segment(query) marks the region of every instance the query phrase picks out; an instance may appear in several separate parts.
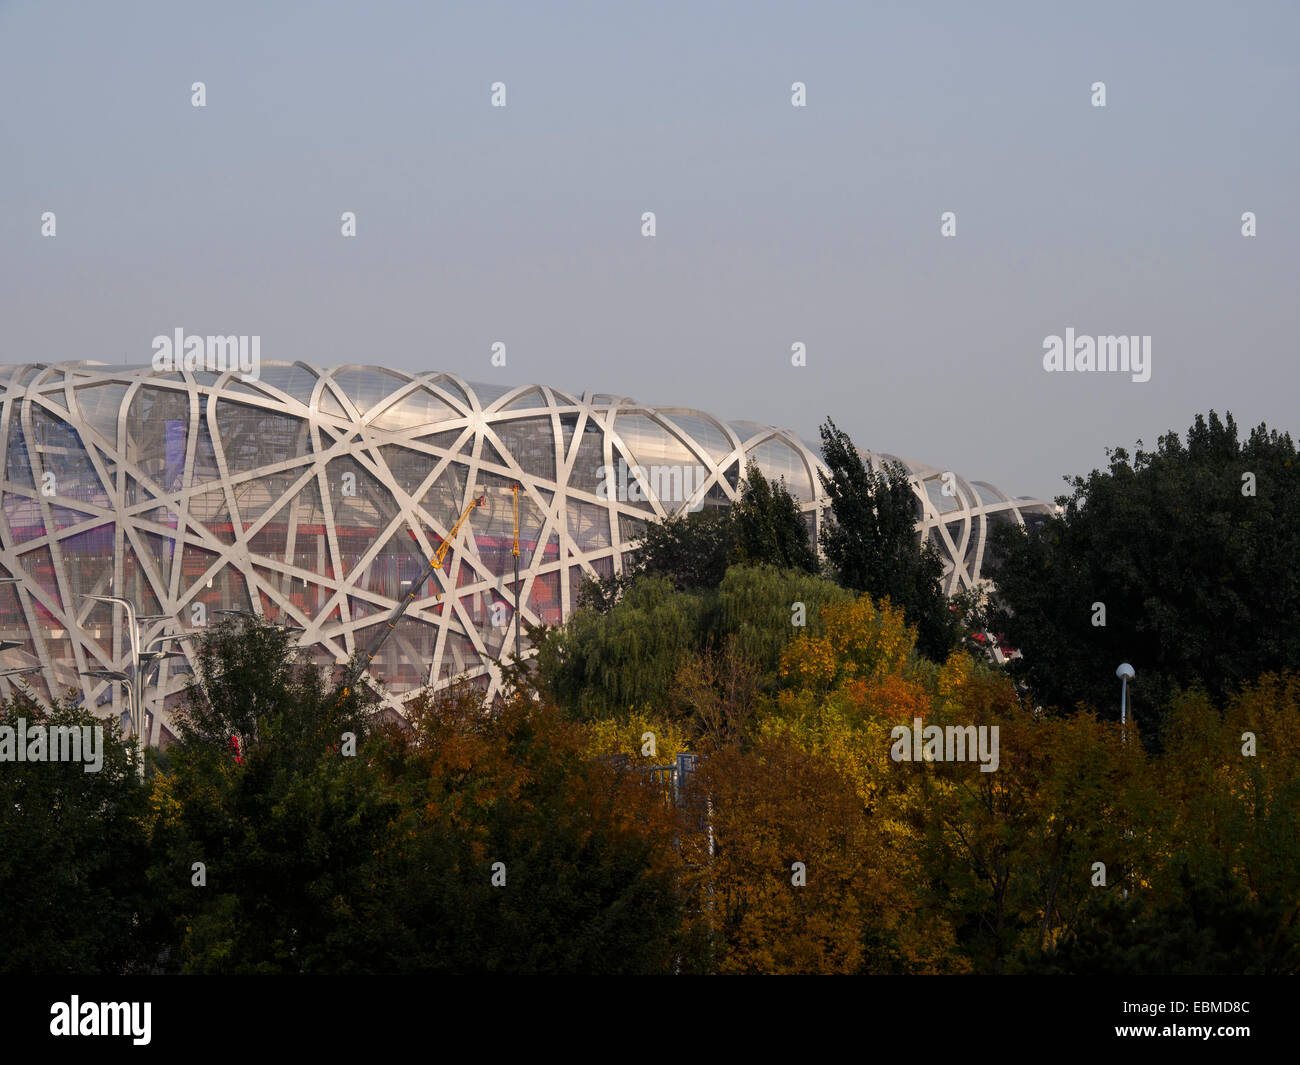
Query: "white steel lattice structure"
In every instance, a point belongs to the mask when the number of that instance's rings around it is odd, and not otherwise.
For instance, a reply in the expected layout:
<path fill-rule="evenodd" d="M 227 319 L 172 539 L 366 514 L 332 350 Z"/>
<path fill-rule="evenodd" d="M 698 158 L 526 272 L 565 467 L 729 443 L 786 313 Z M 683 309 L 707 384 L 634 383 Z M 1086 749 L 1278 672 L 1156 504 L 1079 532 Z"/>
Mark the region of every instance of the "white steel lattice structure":
<path fill-rule="evenodd" d="M 65 363 L 0 368 L 4 484 L 0 523 L 0 574 L 21 580 L 0 585 L 0 637 L 23 645 L 4 654 L 0 668 L 39 667 L 27 684 L 42 699 L 75 687 L 89 704 L 123 713 L 125 693 L 82 671 L 123 668 L 130 654 L 122 613 L 86 594 L 124 595 L 147 617 L 144 639 L 192 629 L 217 609 L 252 611 L 302 627 L 301 642 L 322 662 L 341 663 L 366 644 L 407 581 L 419 573 L 476 488 L 485 491 L 489 505 L 473 512 L 448 560 L 397 627 L 370 669 L 394 708 L 419 691 L 466 673 L 491 692 L 499 679 L 491 659 L 508 652 L 514 606 L 512 486 L 520 484 L 520 579 L 524 621 L 556 624 L 569 615 L 583 577 L 617 573 L 644 523 L 694 504 L 728 505 L 750 457 L 798 496 L 814 534 L 826 505 L 817 450 L 790 433 L 750 422 L 725 422 L 686 408 L 652 408 L 608 394 L 571 395 L 549 387 L 471 384 L 450 373 L 408 373 L 376 367 L 264 364 L 256 382 L 208 372 L 159 373 L 151 367 Z M 918 527 L 943 553 L 949 592 L 977 582 L 991 524 L 1032 520 L 1051 511 L 1043 502 L 1011 498 L 988 485 L 949 476 L 952 495 L 943 491 L 945 471 L 911 465 L 922 516 Z M 170 707 L 191 678 L 188 659 L 163 660 L 148 697 L 150 743 L 166 738 Z"/>

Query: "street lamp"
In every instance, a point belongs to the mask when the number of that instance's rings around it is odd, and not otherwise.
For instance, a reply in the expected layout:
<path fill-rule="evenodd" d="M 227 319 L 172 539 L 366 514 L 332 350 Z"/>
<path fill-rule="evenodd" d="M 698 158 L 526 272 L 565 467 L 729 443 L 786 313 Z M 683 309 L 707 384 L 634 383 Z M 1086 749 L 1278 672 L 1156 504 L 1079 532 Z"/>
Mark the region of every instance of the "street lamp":
<path fill-rule="evenodd" d="M 126 673 L 122 671 L 103 669 L 79 670 L 79 675 L 129 684 L 131 679 Z"/>
<path fill-rule="evenodd" d="M 1127 734 L 1126 726 L 1127 714 L 1127 684 L 1129 680 L 1135 677 L 1135 671 L 1131 664 L 1125 662 L 1120 664 L 1116 671 L 1116 676 L 1121 679 L 1122 684 L 1121 707 L 1121 742 L 1126 744 Z M 1129 895 L 1126 884 L 1122 890 L 1122 898 L 1126 900 Z M 1131 836 L 1131 830 L 1125 829 L 1125 837 Z"/>
<path fill-rule="evenodd" d="M 164 650 L 146 650 L 141 653 L 141 661 L 147 664 L 159 661 L 164 658 L 179 657 L 184 657 L 184 653 L 180 651 Z"/>
<path fill-rule="evenodd" d="M 1128 662 L 1120 664 L 1116 671 L 1116 676 L 1122 680 L 1121 715 L 1121 727 L 1126 729 L 1127 709 L 1127 681 L 1135 677 L 1135 670 Z"/>
<path fill-rule="evenodd" d="M 0 678 L 15 677 L 25 674 L 40 672 L 43 666 L 31 666 L 0 670 Z M 0 652 L 25 646 L 25 642 L 21 641 L 0 640 Z M 22 584 L 22 578 L 13 576 L 0 577 L 0 585 L 9 584 Z"/>
<path fill-rule="evenodd" d="M 137 750 L 140 779 L 144 778 L 143 711 L 139 687 L 140 675 L 140 647 L 136 611 L 133 603 L 124 597 L 107 595 L 87 594 L 83 598 L 98 602 L 104 602 L 122 606 L 127 615 L 131 654 L 132 672 L 131 676 L 115 671 L 96 671 L 91 674 L 127 683 L 129 709 Z"/>
<path fill-rule="evenodd" d="M 126 684 L 128 691 L 128 702 L 131 703 L 131 696 L 133 688 L 130 678 L 122 671 L 104 669 L 80 670 L 79 675 L 112 681 Z M 143 752 L 139 745 L 139 731 L 132 709 L 131 714 L 132 727 L 137 748 L 137 752 L 141 760 L 140 767 L 140 773 L 143 778 Z"/>
<path fill-rule="evenodd" d="M 33 666 L 23 667 L 0 670 L 0 678 L 16 677 L 24 674 L 40 672 L 43 667 L 39 666 Z M 29 690 L 26 694 L 30 698 L 32 697 Z"/>

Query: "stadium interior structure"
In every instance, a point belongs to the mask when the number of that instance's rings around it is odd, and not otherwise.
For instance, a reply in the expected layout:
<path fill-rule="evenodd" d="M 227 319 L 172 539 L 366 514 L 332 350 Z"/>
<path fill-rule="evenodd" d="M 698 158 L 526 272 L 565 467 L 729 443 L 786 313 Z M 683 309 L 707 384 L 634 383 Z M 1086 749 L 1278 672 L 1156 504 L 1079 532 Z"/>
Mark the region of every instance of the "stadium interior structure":
<path fill-rule="evenodd" d="M 583 579 L 619 573 L 645 523 L 690 506 L 729 506 L 750 458 L 800 499 L 812 537 L 826 515 L 819 449 L 787 431 L 679 407 L 649 407 L 612 394 L 571 394 L 551 387 L 470 383 L 451 373 L 413 373 L 359 365 L 263 364 L 257 377 L 71 362 L 0 368 L 4 484 L 0 534 L 0 638 L 18 645 L 1 653 L 0 679 L 3 695 L 19 686 L 44 701 L 74 689 L 91 707 L 127 718 L 124 686 L 86 671 L 127 669 L 131 655 L 124 610 L 85 597 L 116 594 L 135 604 L 144 644 L 209 623 L 217 611 L 251 611 L 301 628 L 300 642 L 321 663 L 343 663 L 365 646 L 477 491 L 487 502 L 472 512 L 445 562 L 388 639 L 368 672 L 393 710 L 419 691 L 468 675 L 490 695 L 500 680 L 495 660 L 511 652 L 516 591 L 526 623 L 559 624 L 571 611 Z M 1030 523 L 1052 513 L 1052 506 L 961 478 L 936 468 L 907 463 L 918 498 L 918 530 L 941 551 L 949 593 L 978 583 L 989 531 L 997 522 Z M 164 644 L 184 654 L 158 663 L 144 690 L 148 742 L 169 742 L 170 710 L 192 678 L 187 640 Z M 519 588 L 514 587 L 515 484 L 518 491 Z M 875 465 L 894 456 L 862 452 Z"/>

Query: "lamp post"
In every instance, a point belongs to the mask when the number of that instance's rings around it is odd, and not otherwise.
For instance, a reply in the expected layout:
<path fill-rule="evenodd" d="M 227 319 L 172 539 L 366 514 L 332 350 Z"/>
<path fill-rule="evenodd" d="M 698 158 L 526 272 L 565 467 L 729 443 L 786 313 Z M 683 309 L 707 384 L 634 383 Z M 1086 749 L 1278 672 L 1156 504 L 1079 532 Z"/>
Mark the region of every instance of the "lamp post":
<path fill-rule="evenodd" d="M 128 695 L 130 695 L 131 678 L 125 671 L 97 668 L 78 671 L 79 675 L 106 680 L 116 683 L 122 683 L 128 685 Z M 133 732 L 135 729 L 133 701 L 128 697 L 128 708 L 131 715 L 131 721 Z"/>
<path fill-rule="evenodd" d="M 0 678 L 14 677 L 30 673 L 40 672 L 43 668 L 38 665 L 0 670 Z M 0 652 L 26 646 L 24 641 L 0 640 Z M 0 585 L 7 584 L 22 584 L 22 578 L 13 576 L 0 577 Z"/>
<path fill-rule="evenodd" d="M 141 669 L 143 664 L 178 655 L 180 652 L 148 650 L 161 642 L 185 637 L 176 635 L 163 636 L 153 640 L 143 652 L 140 645 L 139 622 L 151 620 L 165 620 L 172 615 L 154 615 L 138 616 L 133 603 L 124 597 L 108 595 L 86 594 L 83 598 L 122 606 L 127 614 L 131 654 L 131 673 L 112 670 L 97 670 L 78 671 L 83 675 L 127 684 L 128 710 L 136 742 L 140 777 L 144 776 L 144 719 Z M 0 678 L 40 671 L 40 666 L 0 670 Z M 24 646 L 21 642 L 0 640 L 0 652 Z M 21 577 L 0 577 L 0 584 L 20 584 Z"/>
<path fill-rule="evenodd" d="M 23 667 L 0 670 L 0 678 L 17 677 L 26 674 L 40 672 L 42 667 L 38 666 Z M 29 699 L 33 698 L 30 689 L 24 692 Z"/>
<path fill-rule="evenodd" d="M 1135 671 L 1131 664 L 1125 662 L 1120 664 L 1116 671 L 1116 676 L 1121 679 L 1122 684 L 1121 703 L 1121 742 L 1126 744 L 1127 734 L 1127 681 L 1135 677 Z M 1126 900 L 1128 895 L 1128 890 L 1126 884 L 1122 890 L 1122 898 Z M 1131 836 L 1131 830 L 1125 829 L 1125 838 Z"/>
<path fill-rule="evenodd" d="M 1116 676 L 1122 680 L 1121 710 L 1121 725 L 1126 739 L 1127 703 L 1127 681 L 1135 677 L 1135 671 L 1131 664 L 1124 662 L 1116 669 Z"/>
<path fill-rule="evenodd" d="M 148 682 L 150 666 L 158 664 L 165 658 L 185 658 L 183 651 L 154 649 L 160 644 L 173 640 L 184 640 L 193 638 L 193 634 L 163 634 L 150 641 L 142 647 L 138 656 L 138 664 L 135 670 L 136 682 L 138 686 L 137 696 L 139 701 L 142 724 L 144 719 L 144 701 Z"/>
<path fill-rule="evenodd" d="M 79 671 L 79 675 L 108 680 L 125 684 L 127 688 L 134 736 L 138 759 L 138 774 L 143 781 L 143 749 L 140 743 L 139 729 L 135 722 L 134 711 L 134 685 L 126 673 L 121 671 L 102 669 Z"/>
<path fill-rule="evenodd" d="M 137 751 L 139 771 L 142 780 L 144 775 L 143 713 L 139 686 L 140 676 L 140 645 L 136 611 L 133 603 L 124 597 L 107 595 L 88 594 L 83 597 L 93 601 L 110 603 L 122 606 L 127 615 L 132 671 L 129 677 L 123 672 L 106 670 L 87 671 L 86 675 L 123 682 L 127 685 L 129 708 Z"/>
<path fill-rule="evenodd" d="M 140 699 L 140 663 L 148 664 L 163 658 L 182 654 L 180 652 L 145 650 L 138 657 L 131 676 L 120 670 L 98 669 L 79 671 L 80 675 L 106 680 L 127 685 L 130 700 L 137 706 L 142 706 Z M 133 715 L 132 722 L 139 761 L 139 775 L 143 780 L 144 772 L 142 736 L 142 721 L 143 715 L 141 711 L 139 725 Z M 170 639 L 176 637 L 163 637 L 160 639 Z"/>

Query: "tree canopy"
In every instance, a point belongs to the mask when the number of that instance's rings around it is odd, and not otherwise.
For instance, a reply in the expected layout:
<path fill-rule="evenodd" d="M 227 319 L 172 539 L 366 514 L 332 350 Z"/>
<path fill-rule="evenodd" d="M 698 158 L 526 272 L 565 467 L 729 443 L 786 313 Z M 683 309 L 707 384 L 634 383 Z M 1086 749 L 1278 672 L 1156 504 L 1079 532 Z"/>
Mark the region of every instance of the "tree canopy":
<path fill-rule="evenodd" d="M 786 489 L 783 482 L 774 483 L 768 480 L 756 462 L 751 460 L 746 470 L 739 501 L 733 509 L 734 537 L 730 558 L 732 562 L 752 566 L 770 565 L 776 568 L 816 573 L 820 567 L 798 502 Z"/>
<path fill-rule="evenodd" d="M 583 624 L 609 627 L 594 642 L 556 645 L 560 658 L 596 648 L 560 705 L 529 684 L 488 706 L 469 683 L 415 699 L 400 722 L 360 714 L 267 623 L 249 617 L 214 635 L 209 648 L 227 710 L 211 702 L 140 783 L 121 737 L 107 747 L 102 775 L 48 760 L 0 764 L 0 884 L 8 919 L 0 925 L 0 964 L 7 972 L 364 973 L 1294 973 L 1300 964 L 1300 854 L 1300 672 L 1261 676 L 1217 706 L 1206 691 L 1184 692 L 1168 705 L 1164 748 L 1146 750 L 1140 721 L 1121 728 L 1091 712 L 1040 714 L 1003 673 L 958 651 L 940 663 L 920 655 L 901 608 L 797 571 L 735 567 L 708 597 L 653 580 Z M 633 708 L 620 705 L 599 667 L 626 610 L 667 611 L 688 620 L 663 684 Z M 998 729 L 997 759 L 900 760 L 894 734 L 919 720 L 944 730 Z M 670 779 L 665 766 L 685 752 L 695 763 Z M 250 731 L 234 747 L 221 739 L 239 721 Z M 0 719 L 38 712 L 14 701 Z M 61 721 L 91 720 L 82 710 L 59 709 Z M 665 647 L 639 647 L 652 661 Z"/>
<path fill-rule="evenodd" d="M 1290 436 L 1259 426 L 1242 442 L 1231 414 L 1222 420 L 1214 413 L 1196 418 L 1183 441 L 1176 432 L 1161 436 L 1154 450 L 1109 450 L 1109 468 L 1071 479 L 1072 493 L 1059 499 L 1064 512 L 1027 531 L 1009 528 L 998 531 L 991 574 L 998 591 L 990 625 L 1024 656 L 1012 664 L 1013 674 L 1027 683 L 1040 704 L 1067 709 L 1084 702 L 1108 717 L 1118 717 L 1117 665 L 1127 660 L 1137 672 L 1129 687 L 1134 713 L 1158 731 L 1159 710 L 1170 702 L 1176 689 L 1203 686 L 1217 704 L 1265 671 L 1300 668 L 1300 502 L 1300 463 Z"/>
<path fill-rule="evenodd" d="M 901 463 L 889 463 L 879 470 L 870 469 L 848 436 L 829 417 L 821 429 L 824 460 L 830 472 L 818 474 L 831 503 L 831 519 L 823 524 L 820 544 L 841 585 L 877 599 L 888 598 L 903 609 L 908 622 L 917 628 L 921 652 L 942 660 L 959 639 L 958 626 L 940 584 L 944 566 L 933 546 L 917 536 L 918 504 L 908 473 Z"/>
<path fill-rule="evenodd" d="M 578 604 L 604 611 L 612 607 L 631 584 L 641 577 L 664 578 L 678 591 L 706 592 L 719 588 L 730 565 L 767 566 L 816 574 L 820 566 L 799 503 L 782 481 L 770 482 L 755 462 L 751 461 L 741 484 L 739 500 L 731 507 L 708 506 L 646 523 L 621 574 L 584 582 Z"/>

